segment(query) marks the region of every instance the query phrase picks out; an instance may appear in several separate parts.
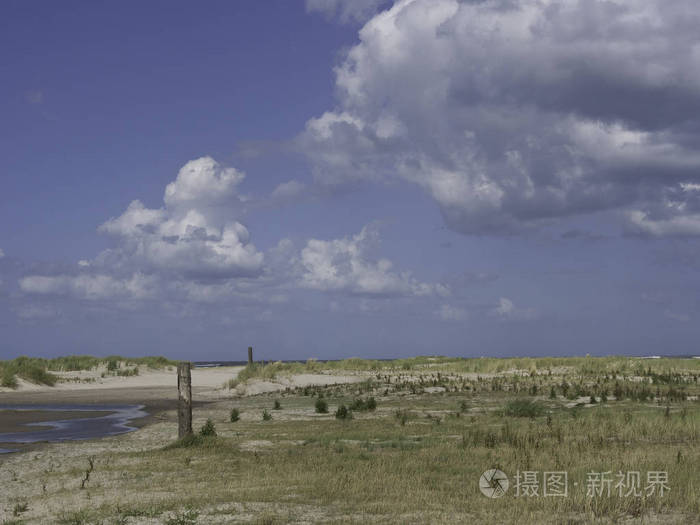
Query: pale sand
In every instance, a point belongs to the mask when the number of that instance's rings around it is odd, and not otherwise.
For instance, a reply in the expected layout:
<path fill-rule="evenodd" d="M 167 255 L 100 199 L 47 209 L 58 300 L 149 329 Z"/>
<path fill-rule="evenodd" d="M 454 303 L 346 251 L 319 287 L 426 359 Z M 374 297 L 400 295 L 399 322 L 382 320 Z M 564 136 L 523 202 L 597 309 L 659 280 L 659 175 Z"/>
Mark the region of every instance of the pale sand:
<path fill-rule="evenodd" d="M 313 386 L 323 386 L 360 382 L 365 380 L 370 376 L 364 372 L 350 375 L 322 374 L 300 374 L 277 377 L 271 380 L 261 380 L 257 379 L 249 380 L 237 386 L 232 392 L 239 396 L 248 396 L 284 390 L 288 388 L 301 388 Z"/>
<path fill-rule="evenodd" d="M 57 372 L 50 372 L 59 377 L 59 382 L 53 387 L 42 385 L 36 385 L 17 377 L 19 387 L 15 390 L 0 387 L 0 394 L 5 392 L 48 391 L 58 391 L 93 390 L 127 388 L 177 387 L 177 375 L 174 367 L 169 367 L 162 369 L 152 369 L 139 367 L 139 375 L 125 377 L 108 375 L 101 377 L 106 370 L 104 367 L 85 371 Z M 235 378 L 242 367 L 230 367 L 192 368 L 192 381 L 193 387 L 209 388 L 218 388 L 231 378 Z"/>
<path fill-rule="evenodd" d="M 177 376 L 174 366 L 163 369 L 151 369 L 140 367 L 138 376 L 102 376 L 104 368 L 87 371 L 69 372 L 52 372 L 60 378 L 56 386 L 37 385 L 18 378 L 18 389 L 0 388 L 0 403 L 63 403 L 141 403 L 147 405 L 161 405 L 157 401 L 177 400 Z M 281 391 L 287 389 L 350 383 L 363 381 L 370 376 L 366 372 L 341 375 L 329 373 L 281 375 L 271 380 L 251 379 L 230 390 L 227 385 L 228 381 L 236 378 L 244 366 L 228 367 L 192 368 L 192 391 L 196 400 L 209 401 Z"/>

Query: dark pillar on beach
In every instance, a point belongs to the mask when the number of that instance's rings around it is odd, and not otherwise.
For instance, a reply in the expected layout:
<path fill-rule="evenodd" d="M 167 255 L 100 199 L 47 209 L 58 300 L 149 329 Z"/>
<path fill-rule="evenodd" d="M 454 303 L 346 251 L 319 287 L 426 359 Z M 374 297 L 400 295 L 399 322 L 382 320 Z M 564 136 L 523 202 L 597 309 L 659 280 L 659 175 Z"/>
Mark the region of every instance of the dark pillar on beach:
<path fill-rule="evenodd" d="M 178 377 L 178 438 L 180 439 L 193 433 L 192 428 L 192 405 L 191 382 L 191 362 L 180 362 L 177 369 Z"/>
<path fill-rule="evenodd" d="M 248 363 L 250 366 L 253 362 L 253 349 L 251 345 L 249 348 L 248 346 Z"/>

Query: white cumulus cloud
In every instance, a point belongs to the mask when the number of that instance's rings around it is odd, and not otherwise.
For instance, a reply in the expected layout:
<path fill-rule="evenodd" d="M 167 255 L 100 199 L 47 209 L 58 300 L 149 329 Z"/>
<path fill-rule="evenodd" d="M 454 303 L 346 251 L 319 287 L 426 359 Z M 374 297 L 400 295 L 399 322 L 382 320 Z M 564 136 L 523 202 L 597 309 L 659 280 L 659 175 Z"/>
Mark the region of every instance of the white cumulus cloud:
<path fill-rule="evenodd" d="M 171 271 L 186 278 L 228 278 L 254 275 L 261 270 L 264 256 L 249 242 L 250 236 L 246 227 L 238 221 L 221 219 L 221 212 L 215 209 L 224 202 L 230 203 L 239 199 L 235 188 L 244 176 L 233 168 L 224 168 L 211 158 L 205 157 L 187 163 L 180 171 L 175 181 L 166 186 L 164 198 L 165 207 L 157 209 L 148 209 L 138 200 L 133 201 L 121 216 L 109 220 L 100 226 L 99 231 L 112 235 L 119 240 L 119 247 L 105 254 L 103 260 L 119 258 L 121 264 L 127 263 L 140 268 Z"/>
<path fill-rule="evenodd" d="M 244 175 L 233 168 L 223 167 L 208 156 L 188 162 L 180 171 L 175 180 L 166 186 L 162 208 L 148 208 L 138 200 L 132 201 L 123 213 L 106 221 L 97 230 L 115 239 L 115 245 L 101 253 L 93 260 L 80 260 L 77 265 L 81 273 L 66 275 L 29 275 L 19 280 L 20 289 L 26 293 L 63 295 L 85 299 L 144 299 L 162 293 L 181 293 L 188 298 L 203 299 L 235 289 L 225 283 L 232 279 L 258 276 L 262 271 L 264 256 L 250 241 L 248 229 L 234 218 L 240 213 L 240 203 L 245 200 L 236 190 Z M 194 281 L 219 282 L 225 284 L 218 291 L 198 289 Z"/>
<path fill-rule="evenodd" d="M 187 162 L 180 170 L 175 180 L 165 187 L 164 201 L 167 207 L 190 207 L 203 204 L 208 207 L 218 203 L 229 201 L 236 198 L 240 198 L 237 191 L 237 187 L 244 178 L 244 174 L 231 167 L 224 167 L 210 157 L 204 157 Z"/>
<path fill-rule="evenodd" d="M 390 260 L 383 258 L 373 261 L 368 259 L 367 250 L 370 244 L 377 239 L 377 232 L 370 227 L 365 227 L 358 234 L 348 237 L 326 241 L 311 239 L 301 251 L 300 262 L 303 269 L 300 282 L 303 287 L 324 291 L 341 291 L 356 294 L 373 295 L 377 296 L 408 295 L 422 296 L 435 294 L 446 295 L 450 291 L 443 285 L 418 282 L 408 271 L 393 271 L 393 264 Z"/>

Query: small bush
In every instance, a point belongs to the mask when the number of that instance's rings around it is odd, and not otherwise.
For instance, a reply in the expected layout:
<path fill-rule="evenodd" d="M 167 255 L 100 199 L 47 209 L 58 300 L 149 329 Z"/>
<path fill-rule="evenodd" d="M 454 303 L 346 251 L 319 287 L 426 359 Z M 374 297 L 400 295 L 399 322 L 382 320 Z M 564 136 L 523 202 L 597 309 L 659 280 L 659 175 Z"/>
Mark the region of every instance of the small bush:
<path fill-rule="evenodd" d="M 328 405 L 324 398 L 318 398 L 316 401 L 315 405 L 315 409 L 316 413 L 324 414 L 328 413 Z"/>
<path fill-rule="evenodd" d="M 264 409 L 262 413 L 262 420 L 264 421 L 268 421 L 272 420 L 272 416 L 268 411 L 267 409 Z"/>
<path fill-rule="evenodd" d="M 344 404 L 341 404 L 336 411 L 335 415 L 336 419 L 346 420 L 347 419 L 352 419 L 352 411 L 347 408 Z"/>
<path fill-rule="evenodd" d="M 238 421 L 240 416 L 239 411 L 238 409 L 234 408 L 232 408 L 230 412 L 230 422 L 236 422 Z"/>
<path fill-rule="evenodd" d="M 493 432 L 489 432 L 485 435 L 484 440 L 484 444 L 486 448 L 495 448 L 498 442 L 498 435 Z"/>
<path fill-rule="evenodd" d="M 17 388 L 18 384 L 15 375 L 9 368 L 4 368 L 0 377 L 0 386 L 7 388 L 11 388 L 13 389 Z"/>
<path fill-rule="evenodd" d="M 44 384 L 50 386 L 54 386 L 57 380 L 56 376 L 48 372 L 39 365 L 33 364 L 29 364 L 28 366 L 20 367 L 17 371 L 17 375 L 35 384 Z"/>
<path fill-rule="evenodd" d="M 517 399 L 519 400 L 514 400 L 507 403 L 504 409 L 504 415 L 515 417 L 536 417 L 540 415 L 544 412 L 544 407 L 539 403 L 524 399 Z"/>
<path fill-rule="evenodd" d="M 370 397 L 366 400 L 361 398 L 357 398 L 350 404 L 349 409 L 355 411 L 370 411 L 375 410 L 377 405 L 376 400 L 372 397 Z"/>
<path fill-rule="evenodd" d="M 206 423 L 204 424 L 200 430 L 199 434 L 202 436 L 215 436 L 217 435 L 213 421 L 211 419 L 207 419 Z"/>
<path fill-rule="evenodd" d="M 273 410 L 279 410 L 282 408 L 279 400 L 275 399 L 274 402 L 273 406 Z"/>
<path fill-rule="evenodd" d="M 21 503 L 17 503 L 14 507 L 13 512 L 13 516 L 17 517 L 28 510 L 28 505 L 25 501 Z"/>

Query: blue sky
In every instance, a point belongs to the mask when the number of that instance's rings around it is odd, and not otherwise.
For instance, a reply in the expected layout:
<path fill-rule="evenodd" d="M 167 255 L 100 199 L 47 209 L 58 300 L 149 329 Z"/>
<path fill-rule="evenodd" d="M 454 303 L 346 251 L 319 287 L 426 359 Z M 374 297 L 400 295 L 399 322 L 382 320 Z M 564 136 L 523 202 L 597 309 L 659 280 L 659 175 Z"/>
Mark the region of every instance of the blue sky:
<path fill-rule="evenodd" d="M 157 354 L 194 359 L 240 359 L 251 344 L 264 359 L 456 355 L 697 354 L 700 214 L 700 41 L 696 30 L 700 7 L 689 0 L 668 6 L 659 0 L 567 1 L 340 0 L 239 2 L 3 2 L 0 14 L 0 356 L 81 354 Z"/>

